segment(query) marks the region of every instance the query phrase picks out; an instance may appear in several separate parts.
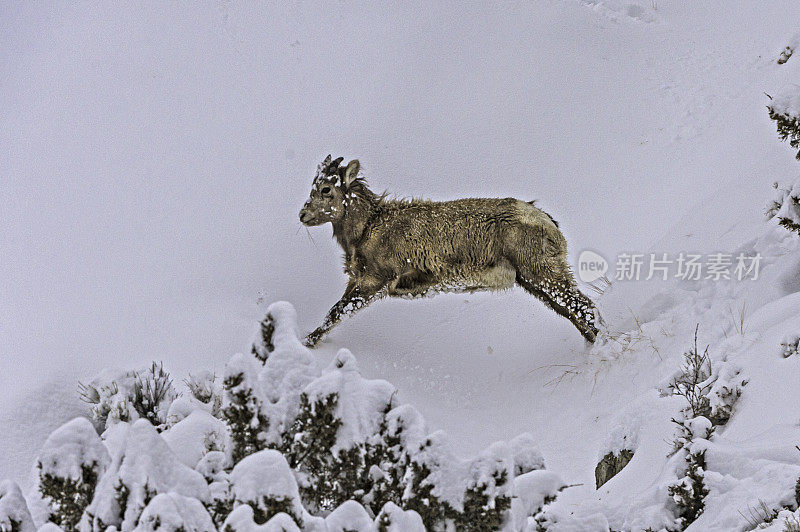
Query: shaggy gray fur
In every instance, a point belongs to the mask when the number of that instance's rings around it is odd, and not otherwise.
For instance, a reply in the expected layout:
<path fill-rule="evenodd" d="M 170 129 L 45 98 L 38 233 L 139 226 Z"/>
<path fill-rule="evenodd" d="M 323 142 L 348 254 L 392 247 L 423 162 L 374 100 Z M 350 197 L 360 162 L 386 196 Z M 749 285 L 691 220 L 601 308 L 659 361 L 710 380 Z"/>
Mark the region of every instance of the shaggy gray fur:
<path fill-rule="evenodd" d="M 299 213 L 301 222 L 309 227 L 331 222 L 334 236 L 344 251 L 345 269 L 349 279 L 344 295 L 330 310 L 322 325 L 306 337 L 306 345 L 313 346 L 346 315 L 351 314 L 384 296 L 413 297 L 444 291 L 471 291 L 508 289 L 516 283 L 573 323 L 586 340 L 593 343 L 596 335 L 594 303 L 578 290 L 566 259 L 566 241 L 554 220 L 532 203 L 511 198 L 497 199 L 464 199 L 442 202 L 422 200 L 393 200 L 373 193 L 359 175 L 360 165 L 356 159 L 341 167 L 342 157 L 332 161 L 330 154 L 318 167 L 309 198 Z"/>

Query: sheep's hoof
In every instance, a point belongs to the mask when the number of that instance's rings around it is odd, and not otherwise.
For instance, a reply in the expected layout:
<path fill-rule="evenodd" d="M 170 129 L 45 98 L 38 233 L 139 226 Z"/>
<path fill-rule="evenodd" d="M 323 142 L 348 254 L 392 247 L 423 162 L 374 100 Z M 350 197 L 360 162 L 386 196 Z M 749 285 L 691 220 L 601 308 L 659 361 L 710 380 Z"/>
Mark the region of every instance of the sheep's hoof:
<path fill-rule="evenodd" d="M 317 345 L 324 335 L 324 331 L 317 329 L 311 333 L 305 338 L 304 345 L 309 348 L 313 348 Z"/>

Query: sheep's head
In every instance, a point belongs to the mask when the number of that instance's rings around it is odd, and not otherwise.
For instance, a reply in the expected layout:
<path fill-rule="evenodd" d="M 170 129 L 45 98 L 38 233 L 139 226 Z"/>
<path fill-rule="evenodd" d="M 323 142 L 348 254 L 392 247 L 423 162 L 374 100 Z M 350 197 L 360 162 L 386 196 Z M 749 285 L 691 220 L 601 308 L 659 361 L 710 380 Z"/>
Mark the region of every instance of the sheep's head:
<path fill-rule="evenodd" d="M 347 203 L 346 199 L 348 188 L 357 179 L 360 165 L 358 160 L 352 160 L 345 166 L 339 166 L 343 160 L 342 156 L 332 161 L 329 154 L 324 161 L 318 165 L 317 172 L 313 181 L 310 196 L 299 213 L 300 221 L 307 226 L 315 226 L 330 222 L 336 223 L 344 214 Z"/>

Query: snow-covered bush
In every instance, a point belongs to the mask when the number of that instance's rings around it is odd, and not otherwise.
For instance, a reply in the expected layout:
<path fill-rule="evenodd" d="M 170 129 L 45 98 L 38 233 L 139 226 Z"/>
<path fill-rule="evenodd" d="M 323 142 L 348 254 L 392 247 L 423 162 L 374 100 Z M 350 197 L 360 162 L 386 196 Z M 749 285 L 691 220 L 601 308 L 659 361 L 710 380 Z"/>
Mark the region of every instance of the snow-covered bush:
<path fill-rule="evenodd" d="M 768 218 L 775 218 L 781 226 L 793 232 L 800 234 L 800 181 L 789 187 L 779 187 L 777 183 L 774 186 L 776 190 L 776 194 L 767 211 Z"/>
<path fill-rule="evenodd" d="M 285 458 L 280 452 L 273 450 L 262 450 L 243 459 L 234 468 L 230 476 L 231 488 L 235 507 L 248 504 L 253 510 L 253 520 L 258 524 L 264 524 L 274 516 L 282 513 L 290 516 L 298 527 L 303 527 L 308 517 L 301 502 L 297 482 Z"/>
<path fill-rule="evenodd" d="M 328 532 L 344 532 L 350 530 L 373 530 L 373 520 L 364 507 L 356 502 L 351 500 L 344 503 L 338 507 L 325 518 L 325 525 Z"/>
<path fill-rule="evenodd" d="M 375 528 L 377 532 L 424 532 L 425 528 L 422 520 L 418 513 L 408 510 L 405 511 L 392 502 L 387 502 L 375 520 Z"/>
<path fill-rule="evenodd" d="M 126 422 L 136 418 L 136 413 L 131 407 L 132 390 L 136 375 L 136 371 L 130 371 L 115 373 L 105 370 L 89 384 L 79 384 L 79 394 L 82 400 L 92 405 L 91 410 L 92 418 L 102 430 L 119 422 Z"/>
<path fill-rule="evenodd" d="M 733 404 L 740 395 L 740 389 L 735 386 L 719 386 L 716 392 L 716 408 L 712 408 L 712 391 L 718 376 L 714 374 L 707 347 L 700 353 L 697 342 L 698 326 L 695 330 L 693 346 L 684 353 L 684 363 L 679 373 L 670 384 L 673 394 L 684 398 L 688 404 L 683 410 L 684 420 L 672 420 L 679 426 L 679 433 L 674 443 L 674 454 L 682 457 L 684 463 L 679 469 L 679 479 L 668 487 L 668 492 L 677 510 L 678 523 L 683 530 L 698 518 L 704 508 L 704 500 L 708 492 L 704 480 L 704 474 L 706 469 L 705 446 L 716 426 L 727 423 L 732 411 Z"/>
<path fill-rule="evenodd" d="M 183 463 L 149 421 L 141 419 L 132 424 L 120 423 L 105 433 L 106 444 L 111 450 L 111 464 L 100 480 L 91 503 L 86 509 L 81 524 L 82 529 L 103 529 L 111 525 L 126 530 L 135 528 L 144 510 L 157 495 L 173 493 L 203 502 L 210 501 L 209 488 L 203 476 Z"/>
<path fill-rule="evenodd" d="M 461 460 L 453 454 L 442 432 L 426 436 L 423 417 L 411 406 L 395 404 L 395 388 L 385 381 L 364 379 L 359 372 L 355 358 L 348 350 L 341 350 L 325 370 L 313 369 L 313 358 L 297 338 L 294 311 L 287 303 L 272 304 L 257 333 L 251 356 L 236 355 L 226 369 L 226 394 L 222 412 L 231 429 L 232 441 L 240 440 L 234 462 L 244 463 L 250 459 L 237 460 L 239 454 L 262 455 L 270 448 L 282 453 L 296 480 L 302 506 L 314 515 L 330 515 L 344 504 L 359 503 L 371 517 L 387 526 L 390 517 L 386 506 L 409 510 L 429 528 L 477 526 L 487 530 L 497 529 L 510 520 L 514 478 L 545 466 L 530 434 L 518 437 L 508 444 L 495 444 L 473 460 Z M 548 489 L 548 496 L 553 497 L 563 485 Z M 277 507 L 278 512 L 293 515 L 289 510 Z M 257 509 L 253 515 L 258 524 L 259 516 Z"/>
<path fill-rule="evenodd" d="M 17 484 L 9 480 L 0 481 L 0 532 L 33 532 L 36 528 L 26 502 Z"/>
<path fill-rule="evenodd" d="M 277 303 L 270 308 L 256 335 L 251 357 L 239 354 L 231 360 L 226 371 L 226 395 L 223 412 L 230 426 L 236 452 L 234 459 L 257 450 L 271 448 L 282 452 L 298 480 L 298 489 L 303 503 L 310 512 L 326 515 L 352 499 L 365 507 L 371 516 L 377 516 L 388 503 L 416 511 L 430 528 L 446 523 L 482 522 L 491 529 L 507 518 L 510 505 L 510 483 L 514 476 L 544 467 L 541 454 L 536 451 L 530 435 L 515 439 L 499 466 L 482 457 L 475 463 L 461 461 L 439 447 L 439 434 L 426 439 L 421 415 L 412 407 L 394 404 L 395 389 L 386 381 L 362 379 L 352 354 L 345 350 L 339 352 L 328 368 L 311 378 L 305 355 L 307 351 L 297 340 L 293 309 Z M 455 475 L 459 477 L 450 493 L 442 494 L 440 485 Z M 273 393 L 277 388 L 284 391 L 281 398 Z M 286 398 L 296 398 L 292 406 Z"/>
<path fill-rule="evenodd" d="M 269 419 L 263 414 L 260 400 L 254 390 L 250 376 L 255 373 L 249 358 L 239 354 L 234 357 L 228 364 L 223 382 L 224 392 L 224 398 L 221 413 L 229 428 L 231 436 L 231 449 L 232 459 L 234 463 L 249 455 L 266 448 L 265 434 L 269 427 Z"/>
<path fill-rule="evenodd" d="M 429 529 L 436 529 L 445 523 L 452 523 L 459 529 L 472 526 L 485 530 L 497 529 L 502 524 L 518 519 L 526 520 L 534 514 L 518 515 L 528 510 L 523 507 L 516 507 L 517 513 L 511 512 L 511 502 L 515 497 L 526 497 L 529 484 L 515 484 L 516 479 L 531 474 L 534 470 L 516 476 L 514 471 L 523 471 L 534 465 L 530 459 L 539 453 L 523 450 L 527 437 L 514 440 L 514 446 L 501 442 L 495 443 L 472 460 L 460 461 L 455 458 L 443 433 L 437 432 L 427 436 L 416 452 L 411 454 L 409 467 L 406 474 L 407 482 L 401 501 L 403 506 L 417 511 Z M 539 482 L 538 489 L 546 485 L 547 496 L 553 498 L 565 484 L 559 481 L 558 487 Z"/>
<path fill-rule="evenodd" d="M 701 416 L 710 420 L 715 427 L 726 424 L 732 414 L 734 405 L 741 395 L 741 389 L 747 382 L 733 366 L 723 364 L 718 371 L 714 371 L 708 352 L 708 346 L 700 353 L 697 343 L 697 328 L 692 347 L 684 353 L 684 362 L 681 368 L 669 382 L 668 387 L 671 394 L 682 397 L 686 400 L 687 404 L 683 411 L 685 420 Z"/>
<path fill-rule="evenodd" d="M 221 407 L 222 401 L 221 389 L 216 381 L 216 376 L 212 373 L 208 371 L 202 371 L 195 374 L 190 374 L 188 378 L 184 381 L 193 398 L 203 403 L 209 405 L 209 410 L 212 415 L 217 416 Z"/>
<path fill-rule="evenodd" d="M 785 510 L 777 515 L 779 522 L 782 517 L 783 528 L 780 528 L 781 532 L 800 532 L 800 518 L 797 514 L 793 514 L 790 512 Z"/>
<path fill-rule="evenodd" d="M 328 512 L 348 499 L 348 494 L 354 492 L 359 481 L 357 452 L 349 452 L 342 448 L 338 454 L 333 451 L 342 422 L 335 414 L 338 403 L 338 396 L 333 393 L 313 401 L 305 394 L 301 395 L 300 412 L 286 435 L 286 446 L 284 450 L 294 469 L 302 472 L 304 481 L 302 489 L 305 502 L 318 511 Z"/>
<path fill-rule="evenodd" d="M 162 363 L 153 362 L 150 368 L 142 372 L 137 372 L 133 386 L 133 395 L 131 404 L 141 418 L 146 419 L 155 426 L 163 425 L 166 420 L 166 414 L 171 403 L 177 396 L 174 390 L 171 377 L 164 369 Z"/>
<path fill-rule="evenodd" d="M 214 532 L 216 528 L 209 514 L 200 501 L 194 498 L 182 496 L 173 492 L 157 494 L 147 505 L 141 514 L 134 532 L 184 532 L 188 531 L 197 532 Z"/>
<path fill-rule="evenodd" d="M 399 503 L 403 488 L 401 467 L 408 462 L 402 439 L 402 433 L 406 421 L 419 422 L 421 418 L 407 408 L 393 413 L 394 388 L 385 381 L 363 379 L 358 372 L 354 358 L 348 351 L 342 349 L 337 355 L 327 372 L 307 386 L 300 396 L 299 412 L 285 434 L 282 449 L 293 468 L 298 472 L 302 480 L 300 490 L 306 504 L 315 511 L 328 512 L 353 497 L 370 507 L 375 516 L 387 501 Z M 408 420 L 403 420 L 403 414 L 408 414 Z"/>
<path fill-rule="evenodd" d="M 444 432 L 427 433 L 422 415 L 410 405 L 396 405 L 396 389 L 386 381 L 362 378 L 353 355 L 343 348 L 326 368 L 317 367 L 315 356 L 298 340 L 294 309 L 285 302 L 271 305 L 250 353 L 234 355 L 224 369 L 221 389 L 211 373 L 199 373 L 185 382 L 189 392 L 177 397 L 168 374 L 157 364 L 142 372 L 106 373 L 80 390 L 93 405 L 93 415 L 102 431 L 102 437 L 88 419 L 77 418 L 51 434 L 40 455 L 38 488 L 44 510 L 32 513 L 37 523 L 49 520 L 67 530 L 208 531 L 329 530 L 403 531 L 442 530 L 513 530 L 544 526 L 543 511 L 565 485 L 556 475 L 544 471 L 544 461 L 531 433 L 492 445 L 471 460 L 455 455 Z M 11 530 L 31 523 L 13 488 L 4 483 L 0 495 L 0 524 Z"/>
<path fill-rule="evenodd" d="M 800 507 L 800 479 L 799 477 L 795 486 L 795 501 L 799 509 Z"/>
<path fill-rule="evenodd" d="M 710 417 L 711 413 L 710 399 L 708 395 L 713 385 L 711 361 L 708 354 L 708 347 L 701 353 L 697 345 L 697 330 L 696 328 L 693 345 L 684 355 L 684 363 L 679 373 L 669 385 L 673 394 L 684 398 L 688 404 L 685 411 L 688 418 L 694 418 L 699 416 Z"/>
<path fill-rule="evenodd" d="M 457 512 L 449 500 L 438 494 L 435 471 L 440 467 L 441 462 L 426 456 L 429 449 L 434 447 L 433 440 L 429 438 L 420 450 L 421 452 L 411 461 L 407 478 L 407 485 L 403 500 L 405 507 L 415 511 L 420 515 L 427 528 L 431 528 L 438 523 L 444 523 L 457 517 Z"/>
<path fill-rule="evenodd" d="M 352 500 L 344 503 L 325 518 L 326 532 L 347 532 L 351 531 L 366 532 L 424 532 L 425 528 L 421 518 L 415 511 L 404 510 L 392 502 L 387 502 L 373 520 L 363 506 Z"/>
<path fill-rule="evenodd" d="M 795 85 L 783 89 L 777 93 L 768 106 L 769 115 L 776 123 L 778 133 L 780 140 L 788 140 L 791 147 L 799 150 L 796 156 L 800 161 L 800 89 Z M 780 187 L 775 183 L 776 195 L 767 212 L 769 218 L 775 217 L 781 226 L 800 235 L 800 181 L 796 181 L 793 185 L 786 187 Z M 790 56 L 793 48 L 787 48 Z"/>
<path fill-rule="evenodd" d="M 109 465 L 110 459 L 109 454 L 91 423 L 85 418 L 76 418 L 53 432 L 46 441 L 37 462 L 38 474 L 38 488 L 49 509 L 48 519 L 68 531 L 74 530 L 92 499 L 99 479 Z"/>
<path fill-rule="evenodd" d="M 88 384 L 79 384 L 79 394 L 84 401 L 93 405 L 91 409 L 93 418 L 100 428 L 106 428 L 118 422 L 127 422 L 142 418 L 146 419 L 159 429 L 163 429 L 167 421 L 169 408 L 178 395 L 173 386 L 171 376 L 163 369 L 163 364 L 154 362 L 150 367 L 139 371 L 110 372 L 106 371 Z"/>
<path fill-rule="evenodd" d="M 677 507 L 678 519 L 682 530 L 695 521 L 704 510 L 704 500 L 708 492 L 704 482 L 704 474 L 706 469 L 705 450 L 701 442 L 709 438 L 713 430 L 711 423 L 707 418 L 700 416 L 680 423 L 681 435 L 676 439 L 676 444 L 680 445 L 678 453 L 683 453 L 685 462 L 684 475 L 675 483 L 668 487 L 668 492 Z"/>
<path fill-rule="evenodd" d="M 292 517 L 284 513 L 278 513 L 265 523 L 261 524 L 256 523 L 252 507 L 244 505 L 239 507 L 230 514 L 220 529 L 226 532 L 300 532 L 300 528 L 296 524 Z"/>
<path fill-rule="evenodd" d="M 791 147 L 800 150 L 800 91 L 796 86 L 784 88 L 774 96 L 767 107 L 770 118 L 776 122 L 778 134 L 781 140 L 788 140 Z M 796 154 L 800 160 L 800 151 Z"/>
<path fill-rule="evenodd" d="M 739 378 L 738 382 L 734 381 L 724 381 L 719 377 L 715 381 L 709 394 L 711 409 L 711 413 L 709 418 L 715 426 L 725 425 L 732 415 L 734 406 L 741 395 L 741 387 L 747 382 Z"/>
<path fill-rule="evenodd" d="M 212 451 L 224 451 L 227 444 L 227 427 L 223 421 L 214 417 L 204 409 L 196 409 L 186 417 L 168 429 L 162 432 L 162 436 L 183 463 L 192 468 L 196 467 L 200 461 Z"/>
<path fill-rule="evenodd" d="M 513 530 L 537 530 L 546 529 L 547 524 L 552 523 L 553 518 L 546 513 L 547 505 L 555 500 L 556 494 L 565 487 L 560 477 L 554 473 L 542 470 L 536 470 L 521 475 L 514 479 L 513 491 L 515 495 L 512 499 L 511 507 L 513 518 Z"/>
<path fill-rule="evenodd" d="M 726 424 L 733 413 L 733 408 L 741 394 L 741 387 L 747 383 L 740 375 L 735 365 L 723 361 L 718 368 L 712 367 L 712 360 L 708 353 L 708 346 L 701 353 L 697 341 L 698 328 L 696 327 L 692 346 L 684 354 L 684 362 L 679 372 L 670 382 L 669 387 L 673 395 L 681 397 L 686 401 L 681 418 L 671 420 L 679 427 L 671 455 L 678 479 L 670 483 L 667 488 L 676 518 L 676 525 L 682 530 L 689 526 L 703 513 L 709 489 L 706 481 L 707 465 L 707 452 L 711 445 L 710 440 L 716 429 Z"/>
<path fill-rule="evenodd" d="M 275 348 L 273 341 L 273 337 L 275 332 L 275 319 L 272 313 L 268 312 L 265 318 L 259 324 L 257 332 L 252 345 L 251 352 L 257 359 L 264 363 Z"/>
<path fill-rule="evenodd" d="M 469 529 L 473 527 L 477 530 L 498 530 L 506 522 L 511 504 L 508 473 L 507 469 L 497 468 L 492 471 L 490 476 L 474 480 L 464 493 L 463 511 L 457 515 L 455 521 L 457 528 L 464 529 Z"/>
<path fill-rule="evenodd" d="M 793 427 L 784 438 L 771 438 L 767 435 L 761 435 L 743 446 L 736 438 L 729 439 L 730 432 L 735 433 L 741 426 L 740 422 L 727 428 L 706 417 L 690 418 L 691 410 L 684 402 L 684 413 L 679 419 L 675 448 L 654 480 L 632 505 L 626 518 L 612 523 L 612 529 L 625 530 L 711 530 L 717 531 L 762 529 L 783 508 L 793 509 L 797 507 L 795 490 L 800 470 L 796 457 L 795 438 L 796 431 Z M 727 387 L 737 387 L 744 381 L 740 373 L 748 373 L 728 350 L 729 346 L 750 345 L 735 336 L 719 349 L 713 351 L 712 379 L 716 379 L 710 395 L 719 383 Z M 612 486 L 610 492 L 618 494 L 626 482 L 637 482 L 636 473 L 622 471 L 620 481 Z M 768 358 L 764 359 L 762 350 L 752 354 L 767 364 L 775 364 Z M 744 405 L 741 413 L 733 412 L 733 416 L 751 414 Z M 670 400 L 669 411 L 682 404 Z M 718 352 L 729 357 L 725 359 L 715 357 Z M 783 530 L 770 525 L 769 530 Z M 626 504 L 614 500 L 614 504 Z"/>

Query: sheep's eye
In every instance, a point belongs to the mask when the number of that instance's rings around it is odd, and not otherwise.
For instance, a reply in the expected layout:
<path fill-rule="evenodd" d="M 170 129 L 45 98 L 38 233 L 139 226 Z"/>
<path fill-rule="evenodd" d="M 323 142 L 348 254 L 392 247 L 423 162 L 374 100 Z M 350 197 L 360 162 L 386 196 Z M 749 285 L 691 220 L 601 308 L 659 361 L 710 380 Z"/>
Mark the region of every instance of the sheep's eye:
<path fill-rule="evenodd" d="M 330 195 L 331 193 L 331 187 L 329 186 L 324 186 L 323 188 L 322 186 L 321 193 L 324 195 Z"/>

